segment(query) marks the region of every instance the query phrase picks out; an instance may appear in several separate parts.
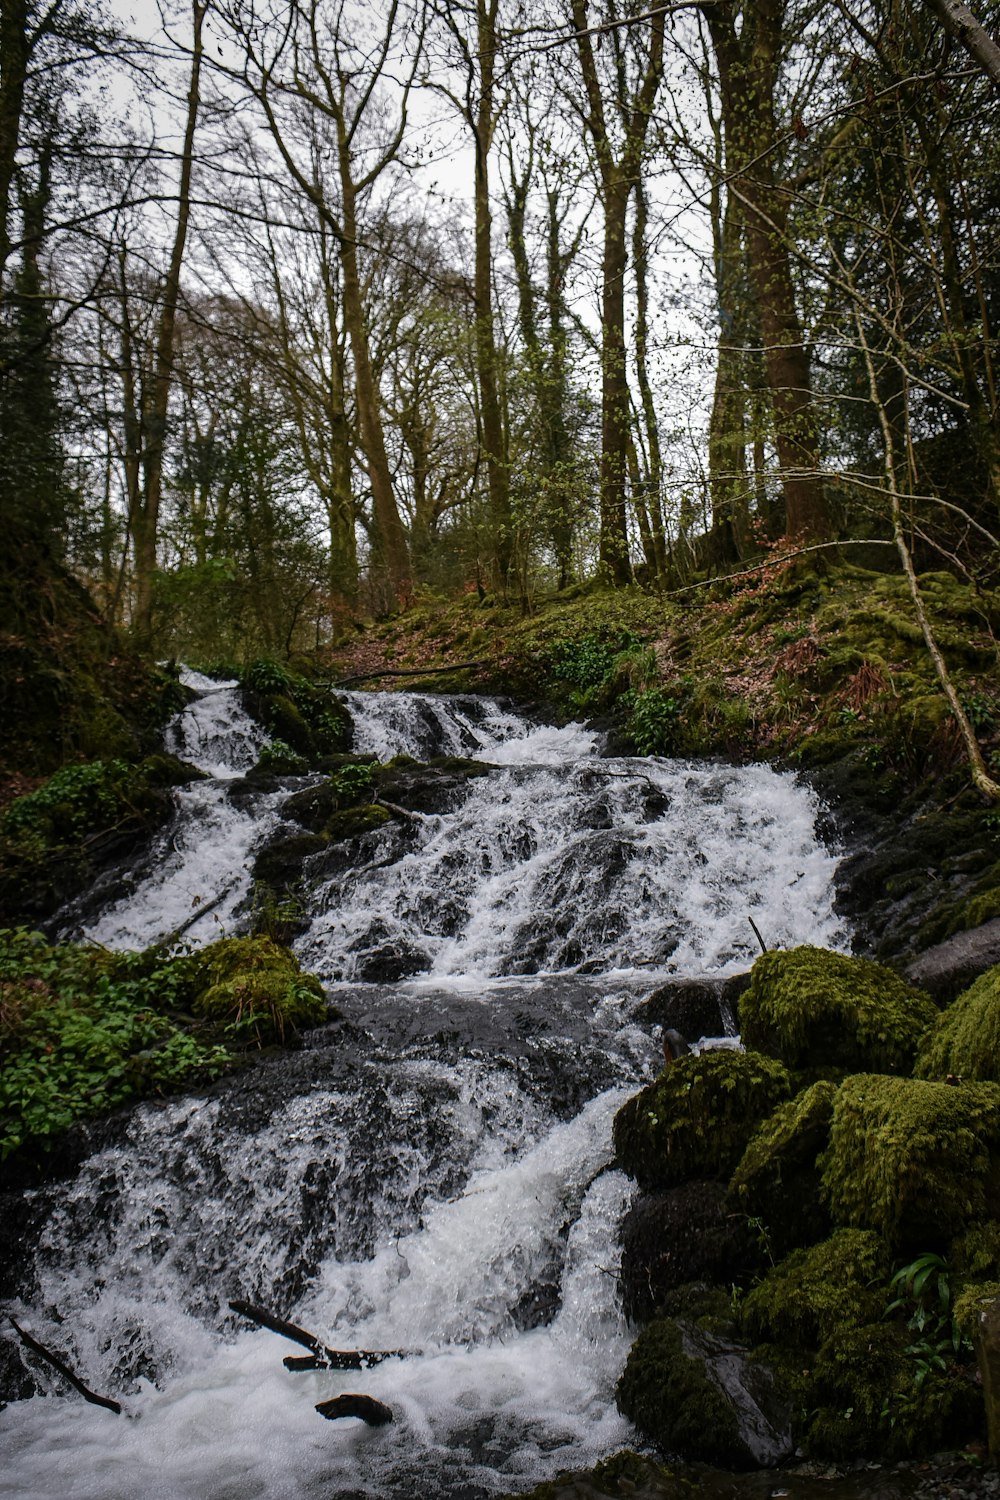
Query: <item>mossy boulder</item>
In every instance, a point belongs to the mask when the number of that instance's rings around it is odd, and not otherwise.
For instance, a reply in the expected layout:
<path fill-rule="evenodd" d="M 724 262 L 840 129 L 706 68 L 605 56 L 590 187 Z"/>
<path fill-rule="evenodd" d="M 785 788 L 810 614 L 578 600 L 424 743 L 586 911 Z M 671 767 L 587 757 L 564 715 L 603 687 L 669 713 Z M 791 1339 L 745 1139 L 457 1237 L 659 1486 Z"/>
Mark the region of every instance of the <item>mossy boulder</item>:
<path fill-rule="evenodd" d="M 986 1082 L 959 1085 L 863 1074 L 848 1078 L 838 1090 L 834 1105 L 830 1144 L 821 1161 L 824 1190 L 836 1223 L 875 1230 L 899 1250 L 937 1250 L 974 1223 L 993 1217 L 1000 1199 L 1000 1086 Z"/>
<path fill-rule="evenodd" d="M 804 945 L 792 950 L 765 953 L 754 964 L 750 986 L 739 1001 L 741 1033 L 745 1045 L 779 1058 L 793 1069 L 815 1068 L 909 1073 L 920 1038 L 938 1014 L 931 1000 L 881 964 Z"/>
<path fill-rule="evenodd" d="M 890 1265 L 888 1246 L 875 1232 L 842 1228 L 820 1244 L 793 1251 L 747 1294 L 740 1309 L 741 1329 L 754 1344 L 775 1344 L 810 1354 L 838 1326 L 853 1327 L 877 1321 L 884 1312 Z"/>
<path fill-rule="evenodd" d="M 12 802 L 0 816 L 0 904 L 6 920 L 36 920 L 52 914 L 60 904 L 85 887 L 99 869 L 127 853 L 172 815 L 174 806 L 170 788 L 201 777 L 201 773 L 170 756 L 154 755 L 137 765 L 117 758 L 66 766 L 31 793 Z"/>
<path fill-rule="evenodd" d="M 754 1128 L 791 1094 L 788 1071 L 777 1061 L 757 1054 L 726 1049 L 681 1057 L 619 1110 L 614 1122 L 614 1144 L 620 1166 L 646 1188 L 668 1188 L 696 1178 L 728 1179 L 742 1156 Z"/>
<path fill-rule="evenodd" d="M 322 1024 L 328 1017 L 323 988 L 315 977 L 302 972 L 293 954 L 264 935 L 243 938 L 223 939 L 204 949 L 197 959 L 197 992 L 193 1007 L 195 1014 L 225 1026 L 228 1035 L 262 1045 L 286 1040 L 289 1034 Z"/>
<path fill-rule="evenodd" d="M 617 1388 L 618 1408 L 650 1442 L 666 1454 L 710 1462 L 718 1467 L 746 1468 L 749 1456 L 740 1438 L 736 1415 L 699 1360 L 686 1353 L 681 1325 L 671 1319 L 658 1319 L 642 1331 L 632 1347 Z"/>
<path fill-rule="evenodd" d="M 817 1161 L 829 1143 L 836 1085 L 823 1079 L 780 1106 L 756 1131 L 733 1175 L 727 1197 L 727 1208 L 761 1224 L 771 1254 L 780 1258 L 793 1249 L 827 1237 L 832 1226 L 821 1192 L 821 1176 Z"/>
<path fill-rule="evenodd" d="M 791 1455 L 790 1411 L 768 1368 L 749 1357 L 749 1351 L 696 1324 L 660 1317 L 641 1332 L 631 1349 L 617 1389 L 618 1406 L 644 1436 L 666 1454 L 732 1469 L 746 1469 L 781 1462 Z"/>
<path fill-rule="evenodd" d="M 321 757 L 349 751 L 353 732 L 353 723 L 345 704 L 327 689 L 281 664 L 268 659 L 259 659 L 249 664 L 240 671 L 240 681 L 245 707 L 270 733 L 311 764 Z"/>
<path fill-rule="evenodd" d="M 891 1462 L 958 1448 L 981 1435 L 984 1414 L 982 1393 L 970 1377 L 971 1371 L 955 1367 L 927 1372 L 909 1348 L 912 1337 L 901 1325 L 881 1322 L 855 1327 L 840 1326 L 822 1343 L 809 1378 L 803 1443 L 811 1456 L 845 1463 L 867 1455 Z"/>
<path fill-rule="evenodd" d="M 914 1069 L 916 1076 L 930 1080 L 942 1080 L 953 1074 L 965 1079 L 1000 1082 L 1000 964 L 984 973 L 943 1012 L 922 1039 Z"/>

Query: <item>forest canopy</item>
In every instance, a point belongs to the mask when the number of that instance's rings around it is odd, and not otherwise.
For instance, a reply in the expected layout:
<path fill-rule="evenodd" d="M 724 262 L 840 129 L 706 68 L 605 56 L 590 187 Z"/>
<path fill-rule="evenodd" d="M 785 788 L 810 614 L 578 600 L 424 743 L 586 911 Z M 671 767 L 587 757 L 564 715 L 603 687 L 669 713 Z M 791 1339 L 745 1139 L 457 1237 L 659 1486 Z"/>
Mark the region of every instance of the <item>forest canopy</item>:
<path fill-rule="evenodd" d="M 14 650 L 28 638 L 54 576 L 99 620 L 159 652 L 209 660 L 322 651 L 359 617 L 391 613 L 422 596 L 474 591 L 518 602 L 589 579 L 665 590 L 760 557 L 770 544 L 896 543 L 921 565 L 990 584 L 995 568 L 1000 465 L 994 329 L 1000 285 L 1000 55 L 991 35 L 997 14 L 936 0 L 675 0 L 659 6 L 610 0 L 444 1 L 226 0 L 173 6 L 143 32 L 92 0 L 5 0 L 0 38 L 0 494 L 9 544 L 3 594 Z"/>

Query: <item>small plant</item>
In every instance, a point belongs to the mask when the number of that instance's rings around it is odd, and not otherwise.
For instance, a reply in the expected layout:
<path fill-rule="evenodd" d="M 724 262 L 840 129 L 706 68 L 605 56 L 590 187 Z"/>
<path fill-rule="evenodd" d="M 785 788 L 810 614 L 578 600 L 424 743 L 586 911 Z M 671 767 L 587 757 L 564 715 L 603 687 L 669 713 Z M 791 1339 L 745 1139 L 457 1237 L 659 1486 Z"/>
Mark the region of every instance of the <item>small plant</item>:
<path fill-rule="evenodd" d="M 643 693 L 631 695 L 631 706 L 626 727 L 627 733 L 640 755 L 648 755 L 668 753 L 675 747 L 680 717 L 680 706 L 677 699 L 666 694 L 662 689 L 654 687 Z"/>
<path fill-rule="evenodd" d="M 910 1363 L 910 1385 L 887 1398 L 882 1410 L 882 1420 L 892 1427 L 904 1417 L 911 1417 L 918 1407 L 920 1392 L 933 1375 L 947 1376 L 957 1361 L 972 1354 L 971 1344 L 953 1317 L 950 1272 L 946 1262 L 938 1253 L 928 1252 L 896 1270 L 890 1282 L 891 1299 L 886 1306 L 885 1317 L 904 1314 L 907 1329 L 916 1336 L 906 1345 L 904 1351 Z"/>
<path fill-rule="evenodd" d="M 231 1054 L 224 1046 L 204 1044 L 164 1013 L 187 1005 L 191 982 L 190 960 L 184 955 L 172 957 L 162 951 L 115 955 L 97 947 L 50 947 L 39 934 L 17 929 L 0 932 L 0 1152 L 3 1158 L 25 1147 L 45 1149 L 76 1122 L 104 1114 L 132 1100 L 186 1088 L 214 1079 L 232 1065 Z"/>
<path fill-rule="evenodd" d="M 342 767 L 329 778 L 329 783 L 337 802 L 339 808 L 348 808 L 370 799 L 374 777 L 374 765 L 367 763 L 352 762 Z"/>
<path fill-rule="evenodd" d="M 257 769 L 280 775 L 295 775 L 304 773 L 308 768 L 307 760 L 281 739 L 276 738 L 267 743 L 262 749 L 257 764 Z"/>

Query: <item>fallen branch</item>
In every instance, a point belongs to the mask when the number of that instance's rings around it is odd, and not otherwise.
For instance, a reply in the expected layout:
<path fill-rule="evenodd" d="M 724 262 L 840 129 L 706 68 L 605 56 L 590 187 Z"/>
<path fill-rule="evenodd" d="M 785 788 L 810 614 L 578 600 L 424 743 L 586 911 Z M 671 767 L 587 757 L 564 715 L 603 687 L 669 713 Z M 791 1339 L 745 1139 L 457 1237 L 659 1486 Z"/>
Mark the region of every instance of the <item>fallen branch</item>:
<path fill-rule="evenodd" d="M 326 1419 L 332 1420 L 344 1417 L 359 1417 L 371 1426 L 381 1426 L 393 1421 L 393 1412 L 387 1405 L 365 1394 L 344 1393 L 334 1398 L 317 1404 L 314 1409 Z"/>
<path fill-rule="evenodd" d="M 386 677 L 420 677 L 443 674 L 488 665 L 487 659 L 480 659 L 472 661 L 461 662 L 433 668 L 429 667 L 414 669 L 381 669 L 355 675 L 332 683 L 331 687 L 346 687 L 356 683 Z"/>
<path fill-rule="evenodd" d="M 407 1356 L 419 1352 L 414 1350 L 335 1350 L 326 1346 L 313 1334 L 281 1319 L 257 1306 L 241 1300 L 229 1301 L 229 1306 L 233 1311 L 255 1323 L 295 1342 L 310 1351 L 310 1360 L 295 1359 L 293 1363 L 285 1362 L 287 1368 L 297 1370 L 331 1369 L 350 1370 L 368 1369 L 390 1358 Z"/>
<path fill-rule="evenodd" d="M 22 1343 L 32 1352 L 52 1366 L 90 1403 L 107 1409 L 117 1414 L 121 1414 L 122 1406 L 114 1400 L 97 1394 L 88 1388 L 65 1362 L 56 1354 L 41 1344 L 19 1326 L 12 1316 L 10 1321 Z"/>

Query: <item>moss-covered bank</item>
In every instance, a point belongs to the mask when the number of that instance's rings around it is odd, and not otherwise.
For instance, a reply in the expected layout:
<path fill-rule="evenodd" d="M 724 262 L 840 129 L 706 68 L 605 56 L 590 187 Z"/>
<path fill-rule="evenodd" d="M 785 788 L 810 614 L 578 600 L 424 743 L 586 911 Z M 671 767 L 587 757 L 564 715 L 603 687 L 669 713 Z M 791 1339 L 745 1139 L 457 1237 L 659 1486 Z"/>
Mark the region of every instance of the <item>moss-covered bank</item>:
<path fill-rule="evenodd" d="M 238 1066 L 252 1050 L 274 1042 L 289 1043 L 301 1030 L 321 1024 L 329 1017 L 321 986 L 313 977 L 302 973 L 294 956 L 265 937 L 221 940 L 196 953 L 160 950 L 115 953 L 88 945 L 49 945 L 37 932 L 0 930 L 0 1153 L 3 1159 L 44 1166 L 69 1129 L 139 1099 L 198 1088 Z"/>

